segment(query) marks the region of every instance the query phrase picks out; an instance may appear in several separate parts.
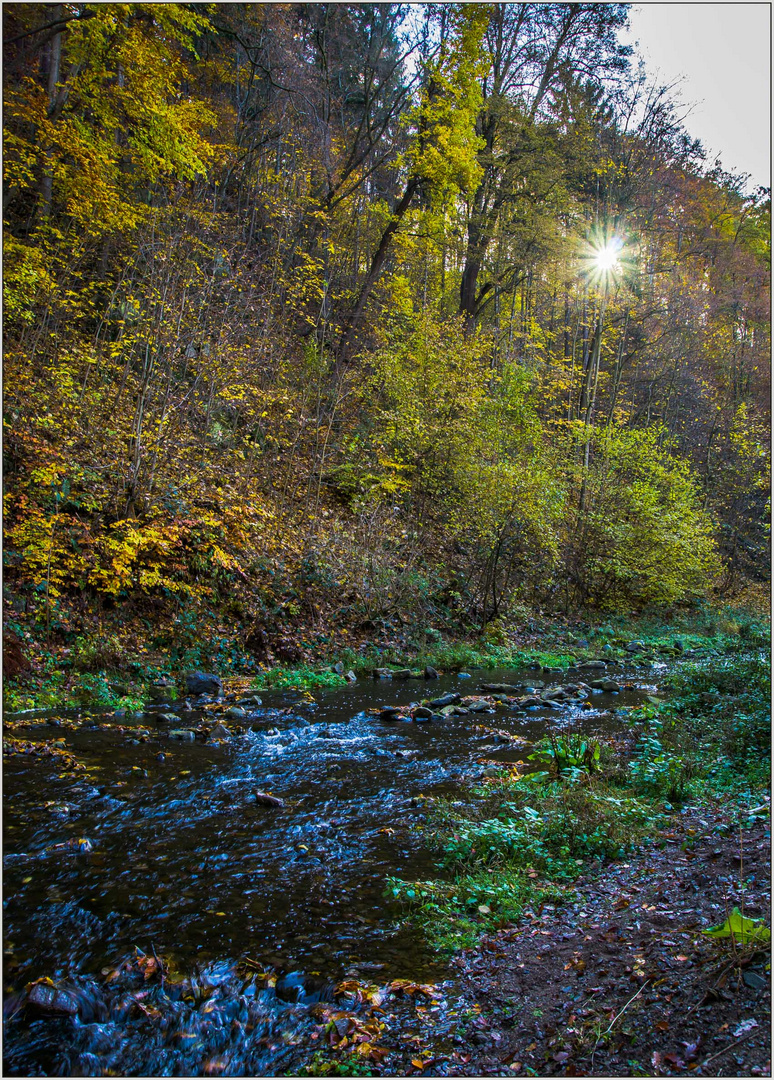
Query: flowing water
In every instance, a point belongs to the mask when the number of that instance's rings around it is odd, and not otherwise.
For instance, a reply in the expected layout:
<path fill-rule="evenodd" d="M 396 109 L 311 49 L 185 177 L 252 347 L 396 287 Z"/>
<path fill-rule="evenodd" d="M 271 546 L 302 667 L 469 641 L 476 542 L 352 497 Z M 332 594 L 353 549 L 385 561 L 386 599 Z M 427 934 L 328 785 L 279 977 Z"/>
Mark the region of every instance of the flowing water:
<path fill-rule="evenodd" d="M 439 721 L 381 720 L 365 711 L 377 705 L 401 704 L 446 692 L 475 693 L 480 682 L 536 683 L 534 672 L 486 671 L 426 683 L 364 680 L 347 688 L 317 693 L 313 703 L 297 692 L 264 693 L 243 734 L 220 744 L 173 742 L 165 727 L 144 719 L 147 742 L 102 717 L 98 727 L 64 725 L 61 731 L 33 718 L 13 734 L 31 741 L 63 738 L 87 771 L 63 771 L 58 760 L 18 755 L 6 758 L 4 774 L 4 903 L 6 995 L 5 1075 L 193 1075 L 206 1073 L 268 1075 L 292 1071 L 310 1054 L 305 1042 L 315 1001 L 332 1000 L 333 986 L 342 978 L 441 980 L 449 973 L 423 946 L 385 897 L 385 878 L 392 875 L 411 880 L 437 875 L 433 855 L 422 840 L 423 796 L 456 794 L 496 762 L 525 758 L 530 749 L 497 740 L 488 727 L 537 741 L 549 726 L 611 731 L 620 726 L 610 709 L 641 701 L 649 686 L 618 694 L 592 693 L 590 708 L 533 708 L 520 717 L 505 709 Z M 57 1011 L 23 1006 L 23 986 L 43 976 L 51 978 L 70 995 Z M 172 961 L 165 986 L 150 978 L 145 1000 L 141 967 L 155 955 Z M 282 809 L 256 805 L 256 789 L 283 798 Z M 182 714 L 180 727 L 195 727 L 204 712 Z M 91 851 L 57 845 L 89 839 Z M 560 676 L 539 674 L 541 683 L 561 682 Z"/>

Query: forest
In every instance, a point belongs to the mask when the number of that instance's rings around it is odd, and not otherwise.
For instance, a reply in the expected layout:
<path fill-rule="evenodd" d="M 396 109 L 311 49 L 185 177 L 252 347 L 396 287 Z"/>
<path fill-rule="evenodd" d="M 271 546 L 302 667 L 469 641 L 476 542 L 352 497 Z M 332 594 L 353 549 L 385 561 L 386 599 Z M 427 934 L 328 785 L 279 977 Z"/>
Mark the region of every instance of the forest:
<path fill-rule="evenodd" d="M 745 893 L 737 856 L 744 824 L 760 861 L 766 852 L 770 467 L 770 192 L 708 157 L 674 88 L 657 80 L 623 41 L 630 5 L 613 3 L 16 3 L 3 5 L 4 184 L 3 613 L 7 849 L 27 873 L 22 843 L 50 854 L 51 820 L 66 822 L 70 857 L 58 909 L 81 880 L 125 873 L 75 822 L 95 738 L 113 797 L 127 809 L 117 844 L 125 858 L 129 817 L 146 838 L 132 856 L 150 884 L 125 917 L 141 920 L 194 872 L 175 847 L 166 878 L 151 853 L 167 746 L 180 739 L 175 791 L 201 782 L 192 756 L 238 738 L 282 741 L 297 707 L 420 722 L 433 731 L 470 713 L 572 707 L 575 719 L 602 693 L 608 718 L 597 731 L 540 728 L 527 734 L 547 787 L 526 795 L 515 749 L 506 780 L 485 760 L 476 812 L 436 800 L 432 770 L 408 811 L 446 869 L 417 883 L 397 839 L 377 876 L 414 940 L 462 958 L 529 916 L 541 927 L 580 873 L 643 848 L 689 859 L 701 833 Z M 575 1022 L 576 1043 L 539 1028 L 508 1056 L 487 1057 L 495 998 L 458 1014 L 431 961 L 410 980 L 405 953 L 351 969 L 336 1000 L 298 983 L 281 948 L 240 971 L 309 1008 L 290 1035 L 285 1014 L 261 1020 L 261 1052 L 196 1029 L 199 1051 L 177 1057 L 137 1030 L 160 1030 L 177 974 L 157 924 L 106 979 L 139 1002 L 113 1059 L 93 1040 L 56 1057 L 63 1024 L 106 1017 L 64 978 L 124 937 L 104 928 L 125 901 L 101 892 L 106 921 L 77 962 L 62 944 L 40 952 L 44 882 L 33 874 L 14 883 L 17 953 L 12 972 L 7 1075 L 183 1075 L 323 1074 L 566 1075 L 722 1074 L 724 1049 L 690 1027 L 678 1053 L 663 1029 L 640 1062 L 613 1043 L 618 1012 Z M 436 1022 L 445 1039 L 464 1019 L 477 1038 L 452 1048 L 383 1048 L 387 992 L 363 989 L 362 972 L 384 968 L 392 977 L 393 1024 Z M 767 907 L 759 894 L 730 935 L 739 982 L 760 964 Z M 252 913 L 224 939 L 214 897 L 203 934 L 214 957 L 249 939 Z M 314 893 L 308 824 L 292 835 L 282 869 L 303 862 L 304 898 Z M 183 980 L 175 1009 L 221 1001 L 201 970 Z M 488 666 L 501 672 L 483 695 L 460 699 L 458 678 Z M 741 1032 L 759 1075 L 767 1054 L 763 1019 Z M 582 976 L 587 960 L 562 950 L 558 981 Z M 257 796 L 283 811 L 283 772 Z M 391 843 L 390 809 L 372 821 L 377 846 Z M 636 991 L 667 979 L 648 970 L 648 979 L 625 983 L 617 1009 Z M 449 735 L 447 768 L 469 753 L 469 739 Z M 287 775 L 314 787 L 315 765 L 298 761 Z M 483 729 L 495 744 L 522 745 L 516 730 Z M 137 775 L 117 780 L 126 738 Z M 319 786 L 357 770 L 345 755 Z M 611 891 L 634 902 L 636 871 Z M 734 917 L 727 903 L 688 924 Z M 411 787 L 411 747 L 394 767 Z M 252 1029 L 231 998 L 222 1015 Z M 439 675 L 422 702 L 414 678 Z M 628 710 L 624 736 L 604 725 Z M 662 866 L 662 899 L 678 887 Z M 77 780 L 72 798 L 47 788 Z M 345 976 L 337 954 L 320 968 Z"/>
<path fill-rule="evenodd" d="M 669 94 L 632 67 L 616 36 L 626 19 L 625 5 L 338 5 L 20 5 L 5 12 L 5 578 L 30 625 L 55 633 L 93 630 L 93 613 L 164 614 L 180 630 L 230 621 L 243 648 L 266 633 L 279 639 L 325 618 L 351 626 L 400 615 L 440 628 L 483 628 L 513 607 L 628 612 L 738 592 L 767 580 L 770 193 L 744 194 L 740 179 L 710 166 L 680 124 Z"/>

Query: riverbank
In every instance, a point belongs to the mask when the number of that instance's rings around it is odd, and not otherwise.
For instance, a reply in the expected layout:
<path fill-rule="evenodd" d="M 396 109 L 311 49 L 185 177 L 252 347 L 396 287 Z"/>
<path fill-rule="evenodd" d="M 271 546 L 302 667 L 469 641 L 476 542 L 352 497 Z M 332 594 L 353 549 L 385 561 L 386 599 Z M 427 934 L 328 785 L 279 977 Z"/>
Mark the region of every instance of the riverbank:
<path fill-rule="evenodd" d="M 441 670 L 458 671 L 467 668 L 520 667 L 535 662 L 542 666 L 567 668 L 573 661 L 603 655 L 624 658 L 629 641 L 641 641 L 644 661 L 674 657 L 686 651 L 715 655 L 766 639 L 768 619 L 755 611 L 727 606 L 636 618 L 619 617 L 593 622 L 586 618 L 532 613 L 510 624 L 495 622 L 480 636 L 448 636 L 426 627 L 386 623 L 376 634 L 341 625 L 325 633 L 314 633 L 311 628 L 299 627 L 290 641 L 286 635 L 262 642 L 260 650 L 252 652 L 225 627 L 199 627 L 199 638 L 189 626 L 152 633 L 147 621 L 110 624 L 49 642 L 40 626 L 22 621 L 7 621 L 4 628 L 4 653 L 14 661 L 4 670 L 3 704 L 6 712 L 55 708 L 139 709 L 150 700 L 177 700 L 185 696 L 184 673 L 193 670 L 215 671 L 223 680 L 259 691 L 274 688 L 314 689 L 346 685 L 345 673 L 351 671 L 358 677 L 370 677 L 377 667 L 423 669 L 427 664 Z"/>
<path fill-rule="evenodd" d="M 437 852 L 439 876 L 431 880 L 392 880 L 392 894 L 405 902 L 407 915 L 437 950 L 450 954 L 459 1007 L 470 1019 L 461 1046 L 428 1028 L 406 1075 L 694 1075 L 770 1075 L 770 678 L 767 652 L 743 649 L 677 663 L 644 705 L 625 711 L 623 731 L 599 745 L 567 730 L 538 744 L 537 752 L 453 799 L 430 804 L 425 836 Z"/>

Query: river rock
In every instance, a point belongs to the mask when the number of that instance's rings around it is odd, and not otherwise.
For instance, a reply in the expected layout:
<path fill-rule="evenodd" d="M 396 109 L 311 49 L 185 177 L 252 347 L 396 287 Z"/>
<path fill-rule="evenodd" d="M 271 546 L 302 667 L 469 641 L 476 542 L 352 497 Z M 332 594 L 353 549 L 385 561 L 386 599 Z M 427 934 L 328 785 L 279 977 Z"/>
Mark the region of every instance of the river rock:
<path fill-rule="evenodd" d="M 252 708 L 262 706 L 262 699 L 256 695 L 251 695 L 238 700 L 237 705 L 246 708 Z"/>
<path fill-rule="evenodd" d="M 378 715 L 380 719 L 389 720 L 398 720 L 401 716 L 401 708 L 394 706 L 385 706 L 380 711 Z"/>
<path fill-rule="evenodd" d="M 192 695 L 209 694 L 218 697 L 223 696 L 223 687 L 221 679 L 216 675 L 211 673 L 195 672 L 190 672 L 185 675 L 186 692 Z"/>
<path fill-rule="evenodd" d="M 231 737 L 231 732 L 225 725 L 218 723 L 210 732 L 210 739 L 222 739 Z"/>
<path fill-rule="evenodd" d="M 430 665 L 427 665 L 424 670 L 424 675 L 425 679 L 435 679 L 439 678 L 439 672 L 435 668 Z"/>
<path fill-rule="evenodd" d="M 433 714 L 431 709 L 425 706 L 419 706 L 412 710 L 412 718 L 420 720 L 431 719 Z"/>
<path fill-rule="evenodd" d="M 550 689 L 543 692 L 542 696 L 544 700 L 551 701 L 563 701 L 567 699 L 568 695 L 563 687 L 557 687 L 559 688 Z"/>
<path fill-rule="evenodd" d="M 376 667 L 373 672 L 373 677 L 377 679 L 390 679 L 393 677 L 393 673 L 391 669 L 383 667 Z"/>
<path fill-rule="evenodd" d="M 479 689 L 488 692 L 498 693 L 513 694 L 519 687 L 515 685 L 503 683 L 485 683 L 483 684 L 479 684 Z"/>
<path fill-rule="evenodd" d="M 164 704 L 174 700 L 175 694 L 175 688 L 173 680 L 161 679 L 148 687 L 148 694 L 151 702 L 159 704 Z"/>
<path fill-rule="evenodd" d="M 344 673 L 344 677 L 347 682 L 351 684 L 357 682 L 357 677 L 354 671 L 350 670 Z"/>
<path fill-rule="evenodd" d="M 524 708 L 543 705 L 547 704 L 539 697 L 535 696 L 528 696 L 518 700 L 519 707 Z"/>
<path fill-rule="evenodd" d="M 188 741 L 193 742 L 195 739 L 195 732 L 191 729 L 174 729 L 169 732 L 169 737 L 181 741 Z"/>
<path fill-rule="evenodd" d="M 238 706 L 233 706 L 226 711 L 224 715 L 228 718 L 236 720 L 243 719 L 247 716 L 247 712 Z"/>
<path fill-rule="evenodd" d="M 157 723 L 177 723 L 179 717 L 174 713 L 160 713 L 156 715 L 155 719 Z"/>
<path fill-rule="evenodd" d="M 485 698 L 475 698 L 474 699 L 465 701 L 464 705 L 467 710 L 473 713 L 485 712 L 490 710 L 492 706 Z"/>
<path fill-rule="evenodd" d="M 630 653 L 639 653 L 645 651 L 645 647 L 644 642 L 637 640 L 629 642 L 625 646 L 625 650 Z"/>
<path fill-rule="evenodd" d="M 581 671 L 604 671 L 606 667 L 605 661 L 601 660 L 591 660 L 583 663 L 579 666 Z"/>
<path fill-rule="evenodd" d="M 75 995 L 67 991 L 58 989 L 48 979 L 40 979 L 30 987 L 27 996 L 27 1003 L 49 1013 L 74 1016 L 78 1013 L 78 1002 Z"/>
<path fill-rule="evenodd" d="M 254 796 L 257 804 L 263 806 L 277 808 L 283 808 L 285 804 L 281 798 L 256 790 Z"/>
<path fill-rule="evenodd" d="M 447 693 L 429 701 L 429 705 L 433 707 L 440 708 L 447 706 L 458 704 L 461 700 L 461 695 L 456 693 Z"/>
<path fill-rule="evenodd" d="M 414 677 L 414 674 L 410 668 L 403 668 L 392 671 L 392 677 L 395 679 L 399 679 L 403 680 L 408 679 Z"/>
<path fill-rule="evenodd" d="M 621 691 L 621 687 L 616 681 L 607 679 L 603 681 L 602 687 L 603 691 L 608 692 L 613 692 L 617 693 Z"/>

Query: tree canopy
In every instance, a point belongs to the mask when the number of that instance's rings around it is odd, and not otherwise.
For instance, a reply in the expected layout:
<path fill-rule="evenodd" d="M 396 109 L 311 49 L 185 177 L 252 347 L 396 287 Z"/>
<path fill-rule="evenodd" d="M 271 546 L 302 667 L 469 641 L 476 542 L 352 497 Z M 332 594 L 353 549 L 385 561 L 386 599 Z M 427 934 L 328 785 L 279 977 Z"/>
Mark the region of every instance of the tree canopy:
<path fill-rule="evenodd" d="M 693 601 L 711 589 L 733 592 L 767 575 L 768 507 L 770 194 L 711 164 L 677 118 L 669 92 L 648 80 L 619 41 L 627 4 L 8 4 L 4 9 L 5 476 L 6 580 L 36 619 L 66 635 L 85 617 L 75 598 L 199 611 L 216 620 L 225 605 L 246 641 L 256 621 L 291 626 L 299 595 L 356 620 L 408 605 L 418 618 L 480 627 L 518 603 L 623 610 Z"/>

